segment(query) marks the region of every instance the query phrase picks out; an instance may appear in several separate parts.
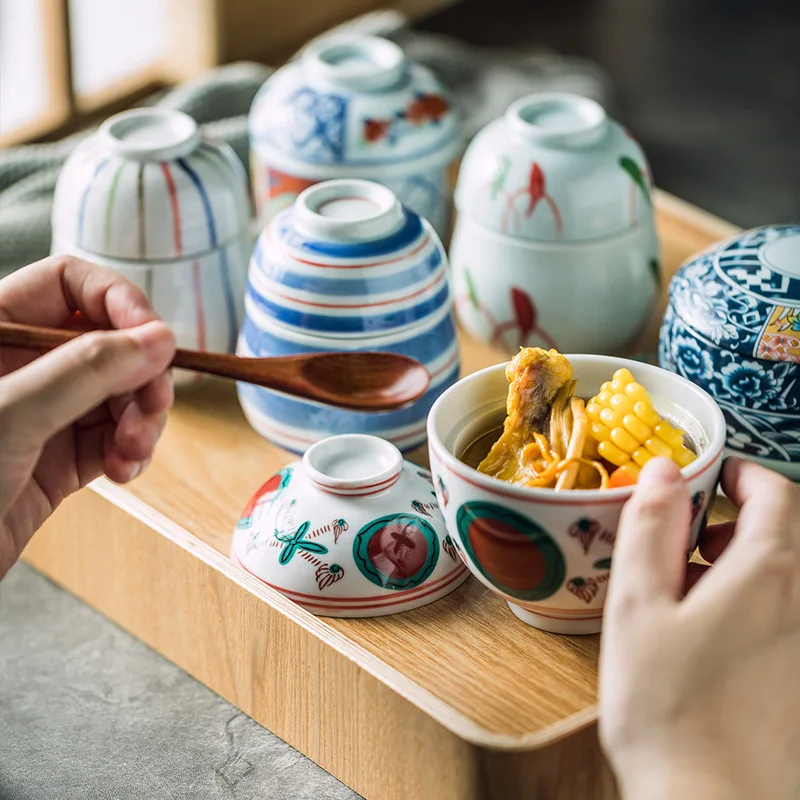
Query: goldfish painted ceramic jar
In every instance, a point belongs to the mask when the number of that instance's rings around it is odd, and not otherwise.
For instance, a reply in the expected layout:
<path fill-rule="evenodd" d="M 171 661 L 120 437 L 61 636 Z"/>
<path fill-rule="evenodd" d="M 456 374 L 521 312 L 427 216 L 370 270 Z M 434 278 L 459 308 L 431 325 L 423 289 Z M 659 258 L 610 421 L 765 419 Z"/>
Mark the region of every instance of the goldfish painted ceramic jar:
<path fill-rule="evenodd" d="M 354 180 L 322 182 L 302 192 L 293 206 L 277 215 L 260 235 L 250 262 L 243 323 L 237 352 L 241 355 L 264 357 L 313 352 L 350 351 L 387 351 L 407 355 L 424 365 L 432 376 L 429 389 L 416 403 L 398 410 L 384 413 L 365 413 L 331 407 L 246 384 L 239 384 L 239 399 L 249 421 L 259 433 L 289 451 L 302 453 L 317 440 L 341 433 L 369 433 L 388 439 L 405 452 L 425 442 L 426 414 L 439 394 L 458 378 L 459 357 L 445 251 L 431 224 L 401 204 L 390 190 L 376 183 Z"/>
<path fill-rule="evenodd" d="M 462 148 L 460 121 L 450 96 L 430 71 L 406 60 L 400 47 L 379 37 L 353 35 L 332 35 L 313 42 L 298 59 L 279 70 L 268 79 L 254 101 L 249 122 L 254 197 L 262 224 L 293 202 L 302 190 L 324 179 L 357 178 L 378 181 L 392 190 L 402 203 L 430 221 L 441 237 L 448 236 L 452 195 L 448 169 Z"/>
<path fill-rule="evenodd" d="M 728 431 L 727 443 L 730 454 L 749 457 L 800 482 L 800 225 L 772 225 L 739 234 L 700 253 L 681 268 L 670 283 L 669 302 L 661 330 L 659 355 L 660 365 L 691 380 L 713 395 L 725 414 Z"/>
<path fill-rule="evenodd" d="M 346 435 L 323 440 L 307 450 L 302 460 L 289 464 L 265 482 L 243 510 L 232 539 L 231 560 L 316 615 L 340 617 L 374 617 L 413 609 L 440 599 L 460 586 L 470 575 L 448 536 L 429 472 L 403 460 L 396 447 L 374 436 Z"/>
<path fill-rule="evenodd" d="M 251 246 L 246 172 L 230 147 L 203 139 L 194 120 L 179 111 L 149 108 L 129 111 L 110 118 L 69 156 L 57 181 L 52 218 L 52 252 L 72 254 L 114 269 L 143 290 L 158 314 L 171 326 L 181 347 L 220 352 L 234 352 L 242 313 L 246 271 Z M 192 382 L 196 376 L 185 373 L 176 375 L 176 382 Z"/>
<path fill-rule="evenodd" d="M 618 354 L 632 345 L 652 314 L 660 285 L 659 250 L 655 231 L 649 166 L 640 147 L 623 127 L 609 118 L 596 101 L 574 95 L 539 93 L 512 103 L 506 114 L 483 129 L 469 146 L 462 162 L 455 194 L 458 217 L 450 251 L 458 319 L 474 337 L 513 353 L 521 346 L 553 347 L 563 352 Z"/>

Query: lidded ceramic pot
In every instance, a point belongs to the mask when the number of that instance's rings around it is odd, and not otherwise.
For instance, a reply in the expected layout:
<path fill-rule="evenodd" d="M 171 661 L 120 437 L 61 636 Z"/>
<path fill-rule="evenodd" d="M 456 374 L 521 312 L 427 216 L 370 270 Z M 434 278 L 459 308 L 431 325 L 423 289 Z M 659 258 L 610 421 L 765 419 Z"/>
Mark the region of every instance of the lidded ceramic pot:
<path fill-rule="evenodd" d="M 728 439 L 729 453 L 750 458 L 800 481 L 800 225 L 773 225 L 742 233 L 695 256 L 681 268 L 670 283 L 669 302 L 661 330 L 659 355 L 660 365 L 693 381 L 714 396 L 726 416 Z"/>
<path fill-rule="evenodd" d="M 425 441 L 425 418 L 436 397 L 458 378 L 459 358 L 444 248 L 429 223 L 401 204 L 388 188 L 368 181 L 341 180 L 320 183 L 302 192 L 293 206 L 276 216 L 259 237 L 250 262 L 244 320 L 238 346 L 239 355 L 263 357 L 313 352 L 356 351 L 387 351 L 408 355 L 423 364 L 432 376 L 428 393 L 410 406 L 387 413 L 366 413 L 335 408 L 240 383 L 239 398 L 248 420 L 259 433 L 288 450 L 299 453 L 318 440 L 335 434 L 368 433 L 382 436 L 407 451 Z"/>
<path fill-rule="evenodd" d="M 346 435 L 323 440 L 307 450 L 302 460 L 289 465 L 265 482 L 245 507 L 233 536 L 231 558 L 243 568 L 315 614 L 323 616 L 352 617 L 382 616 L 413 609 L 440 599 L 461 585 L 469 575 L 446 531 L 429 472 L 403 460 L 396 447 L 374 436 Z"/>
<path fill-rule="evenodd" d="M 302 190 L 319 181 L 340 178 L 358 178 L 378 181 L 391 189 L 404 204 L 429 220 L 442 238 L 449 234 L 451 192 L 448 168 L 462 149 L 460 122 L 450 97 L 433 74 L 424 67 L 407 61 L 400 47 L 380 37 L 353 35 L 330 35 L 310 44 L 299 59 L 283 67 L 267 80 L 253 103 L 250 116 L 251 165 L 257 211 L 263 224 L 293 201 Z"/>
<path fill-rule="evenodd" d="M 179 346 L 211 351 L 234 352 L 241 317 L 245 279 L 252 239 L 248 231 L 249 207 L 246 172 L 230 147 L 203 139 L 193 119 L 180 111 L 149 108 L 133 110 L 111 117 L 69 156 L 59 176 L 54 199 L 52 253 L 68 253 L 111 267 L 141 288 L 147 295 L 156 310 L 174 331 Z"/>
<path fill-rule="evenodd" d="M 455 194 L 458 217 L 450 251 L 457 311 L 463 326 L 475 337 L 513 353 L 521 346 L 554 347 L 563 352 L 614 354 L 629 348 L 651 315 L 659 288 L 659 253 L 655 231 L 648 164 L 640 147 L 620 124 L 608 118 L 602 107 L 593 100 L 569 94 L 544 93 L 528 96 L 511 105 L 505 115 L 486 126 L 470 144 L 462 162 Z"/>

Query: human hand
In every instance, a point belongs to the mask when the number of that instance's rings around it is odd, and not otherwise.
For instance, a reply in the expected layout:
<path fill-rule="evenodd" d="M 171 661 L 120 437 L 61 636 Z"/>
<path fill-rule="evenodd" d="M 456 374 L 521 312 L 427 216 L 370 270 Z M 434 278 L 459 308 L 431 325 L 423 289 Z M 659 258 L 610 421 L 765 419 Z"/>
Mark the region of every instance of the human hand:
<path fill-rule="evenodd" d="M 723 467 L 722 486 L 729 498 L 741 509 L 737 522 L 709 527 L 699 546 L 703 557 L 713 563 L 683 598 L 691 508 L 688 491 L 675 465 L 663 459 L 654 459 L 642 471 L 635 494 L 623 511 L 613 557 L 614 564 L 606 603 L 600 665 L 600 736 L 626 799 L 671 798 L 713 800 L 800 798 L 800 489 L 778 474 L 739 459 L 728 459 Z M 689 566 L 695 579 L 700 568 Z"/>
<path fill-rule="evenodd" d="M 108 330 L 87 333 L 37 358 L 34 351 L 8 347 L 0 349 L 0 578 L 8 571 L 31 537 L 64 498 L 102 474 L 122 483 L 139 475 L 151 457 L 173 399 L 172 377 L 167 370 L 176 349 L 172 332 L 158 318 L 141 291 L 110 270 L 68 257 L 50 257 L 20 270 L 0 281 L 0 320 L 48 326 L 84 325 Z"/>

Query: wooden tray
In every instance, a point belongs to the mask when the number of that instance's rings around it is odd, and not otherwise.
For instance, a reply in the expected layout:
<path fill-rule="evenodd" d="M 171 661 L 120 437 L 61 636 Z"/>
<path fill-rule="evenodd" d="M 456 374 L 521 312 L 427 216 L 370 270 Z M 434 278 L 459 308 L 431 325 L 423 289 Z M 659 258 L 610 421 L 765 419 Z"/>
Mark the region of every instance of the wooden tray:
<path fill-rule="evenodd" d="M 212 381 L 177 404 L 150 470 L 126 489 L 102 479 L 66 503 L 25 550 L 24 560 L 102 612 L 314 760 L 370 800 L 523 800 L 527 798 L 615 798 L 614 781 L 597 744 L 596 673 L 599 637 L 558 637 L 527 627 L 511 614 L 505 604 L 472 578 L 442 602 L 398 616 L 361 620 L 318 619 L 230 563 L 226 555 L 239 512 L 264 478 L 294 458 L 257 436 L 244 420 L 232 386 Z M 656 197 L 666 276 L 688 256 L 736 228 L 662 193 Z M 505 359 L 496 352 L 462 337 L 463 371 L 468 372 Z M 725 499 L 718 499 L 712 521 L 732 518 L 735 510 Z M 652 344 L 657 333 L 660 312 L 646 338 Z M 421 449 L 415 459 L 425 464 L 427 454 Z"/>

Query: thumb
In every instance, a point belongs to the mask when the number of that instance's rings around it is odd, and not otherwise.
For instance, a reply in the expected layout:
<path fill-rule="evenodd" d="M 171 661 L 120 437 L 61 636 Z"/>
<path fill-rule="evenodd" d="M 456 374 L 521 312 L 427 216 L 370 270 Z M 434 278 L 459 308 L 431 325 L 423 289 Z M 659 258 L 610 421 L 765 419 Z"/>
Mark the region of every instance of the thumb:
<path fill-rule="evenodd" d="M 641 473 L 633 495 L 623 510 L 614 547 L 612 577 L 608 592 L 608 606 L 612 609 L 623 601 L 644 602 L 660 597 L 677 601 L 681 597 L 687 562 L 686 555 L 690 525 L 690 499 L 688 489 L 676 465 L 665 458 L 655 458 L 646 464 Z"/>
<path fill-rule="evenodd" d="M 0 400 L 0 429 L 42 445 L 50 438 L 111 397 L 141 388 L 167 369 L 174 355 L 175 343 L 173 334 L 163 322 L 153 321 L 138 327 L 115 331 L 95 331 L 80 336 L 2 378 L 2 396 Z"/>

